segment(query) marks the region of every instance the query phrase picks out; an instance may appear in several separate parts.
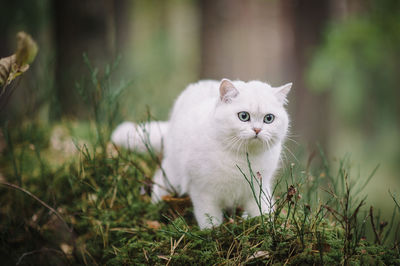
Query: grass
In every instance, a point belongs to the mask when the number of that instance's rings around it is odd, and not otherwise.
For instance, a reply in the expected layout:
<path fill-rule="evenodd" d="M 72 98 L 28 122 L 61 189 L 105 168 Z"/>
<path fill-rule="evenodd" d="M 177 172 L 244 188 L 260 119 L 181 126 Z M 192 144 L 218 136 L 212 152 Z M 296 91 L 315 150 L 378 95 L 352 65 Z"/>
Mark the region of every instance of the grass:
<path fill-rule="evenodd" d="M 0 256 L 6 264 L 128 264 L 236 264 L 240 263 L 297 264 L 396 264 L 400 262 L 397 218 L 400 208 L 393 202 L 395 209 L 392 221 L 386 226 L 370 211 L 363 215 L 363 199 L 357 200 L 351 193 L 354 188 L 350 186 L 346 162 L 341 162 L 337 171 L 339 183 L 343 182 L 345 191 L 326 185 L 330 174 L 323 169 L 319 175 L 321 182 L 317 185 L 313 174 L 296 170 L 302 168 L 294 165 L 279 175 L 275 191 L 275 211 L 263 216 L 246 220 L 237 215 L 228 215 L 224 224 L 211 230 L 201 230 L 197 227 L 191 207 L 186 208 L 185 213 L 178 214 L 175 209 L 165 203 L 155 205 L 150 203 L 148 191 L 149 179 L 158 165 L 150 156 L 130 153 L 108 145 L 105 151 L 89 144 L 82 144 L 76 152 L 68 156 L 60 155 L 65 161 L 55 157 L 48 139 L 51 135 L 39 126 L 27 125 L 7 134 L 9 144 L 1 157 L 1 172 L 3 177 L 1 191 Z M 366 239 L 368 226 L 375 234 Z M 26 136 L 37 136 L 28 140 L 23 141 Z M 389 241 L 390 234 L 398 238 Z M 394 200 L 399 201 L 398 197 L 393 195 Z"/>
<path fill-rule="evenodd" d="M 108 142 L 110 131 L 118 121 L 118 97 L 122 92 L 111 93 L 109 79 L 112 68 L 105 72 L 108 77 L 97 78 L 98 71 L 93 69 L 87 61 L 92 74 L 89 84 L 93 89 L 83 90 L 83 85 L 78 86 L 93 108 L 93 120 L 86 123 L 74 123 L 67 121 L 54 125 L 31 121 L 17 127 L 2 126 L 3 146 L 0 159 L 0 258 L 4 265 L 39 264 L 43 265 L 96 264 L 119 265 L 123 264 L 180 265 L 203 264 L 208 265 L 219 264 L 298 264 L 389 265 L 400 264 L 399 197 L 392 193 L 394 211 L 390 221 L 382 221 L 372 206 L 365 206 L 365 197 L 362 193 L 368 181 L 376 173 L 375 169 L 369 177 L 351 176 L 349 156 L 334 166 L 321 151 L 322 164 L 313 163 L 314 155 L 310 157 L 305 166 L 288 162 L 278 176 L 273 190 L 274 212 L 250 219 L 242 219 L 240 209 L 226 215 L 225 223 L 213 229 L 200 230 L 196 224 L 191 205 L 180 208 L 166 202 L 155 205 L 150 202 L 151 178 L 161 159 L 149 150 L 149 154 L 137 154 L 118 149 Z M 256 175 L 250 170 L 251 176 L 243 176 L 253 188 L 255 200 L 260 203 L 261 192 L 257 193 L 256 187 L 260 185 Z M 361 184 L 354 180 L 367 180 Z"/>

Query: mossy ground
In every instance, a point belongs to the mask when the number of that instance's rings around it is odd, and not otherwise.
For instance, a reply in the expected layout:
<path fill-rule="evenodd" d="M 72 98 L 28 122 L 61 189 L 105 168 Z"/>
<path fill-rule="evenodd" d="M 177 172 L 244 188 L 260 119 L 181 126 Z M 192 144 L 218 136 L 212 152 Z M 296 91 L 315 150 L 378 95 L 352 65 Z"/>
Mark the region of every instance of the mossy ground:
<path fill-rule="evenodd" d="M 350 175 L 348 157 L 333 164 L 321 153 L 321 163 L 312 163 L 315 154 L 309 157 L 305 166 L 299 162 L 284 161 L 283 169 L 277 176 L 273 194 L 275 201 L 272 213 L 250 219 L 242 219 L 240 209 L 227 213 L 225 221 L 220 227 L 201 231 L 197 226 L 190 206 L 177 206 L 167 201 L 157 204 L 150 203 L 151 177 L 160 164 L 160 158 L 149 149 L 148 154 L 139 154 L 117 149 L 109 142 L 111 130 L 121 121 L 118 100 L 128 84 L 121 82 L 116 86 L 110 79 L 118 63 L 107 65 L 101 76 L 84 55 L 84 60 L 90 72 L 89 79 L 78 85 L 77 90 L 86 102 L 90 115 L 89 122 L 75 122 L 66 120 L 54 125 L 33 120 L 16 124 L 1 123 L 0 149 L 0 260 L 2 265 L 74 265 L 78 264 L 137 265 L 177 265 L 297 264 L 400 265 L 399 198 L 392 194 L 394 201 L 387 203 L 394 206 L 392 220 L 383 222 L 373 209 L 364 205 L 363 190 L 375 171 L 367 178 L 358 175 L 356 184 Z M 252 186 L 257 185 L 255 174 L 245 177 Z M 241 169 L 251 173 L 251 161 L 248 169 Z"/>
<path fill-rule="evenodd" d="M 349 185 L 345 161 L 341 162 L 335 177 L 327 162 L 320 169 L 303 171 L 303 166 L 287 164 L 277 178 L 275 212 L 250 219 L 241 219 L 239 211 L 227 214 L 224 224 L 213 229 L 201 230 L 197 227 L 191 207 L 179 214 L 175 209 L 166 203 L 152 204 L 148 194 L 152 175 L 157 166 L 158 159 L 152 156 L 136 154 L 121 150 L 117 151 L 110 143 L 102 145 L 87 132 L 89 125 L 66 123 L 56 126 L 45 125 L 32 122 L 15 129 L 3 128 L 3 147 L 0 162 L 1 181 L 0 192 L 0 257 L 3 265 L 20 264 L 61 265 L 65 264 L 156 265 L 270 264 L 311 265 L 347 264 L 354 265 L 391 265 L 400 264 L 400 258 L 397 217 L 398 210 L 394 209 L 394 220 L 385 227 L 376 220 L 375 231 L 378 236 L 365 238 L 371 230 L 370 214 L 363 216 L 361 210 L 364 206 L 351 196 L 353 189 L 345 190 Z M 320 189 L 325 187 L 328 193 Z M 43 205 L 38 199 L 50 207 Z"/>

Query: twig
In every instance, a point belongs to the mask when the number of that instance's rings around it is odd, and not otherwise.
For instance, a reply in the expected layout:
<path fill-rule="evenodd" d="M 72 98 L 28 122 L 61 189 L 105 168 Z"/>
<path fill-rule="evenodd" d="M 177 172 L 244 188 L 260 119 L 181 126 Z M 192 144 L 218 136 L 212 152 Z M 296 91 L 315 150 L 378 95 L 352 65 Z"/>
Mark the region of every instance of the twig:
<path fill-rule="evenodd" d="M 0 185 L 3 185 L 16 190 L 21 191 L 28 195 L 34 199 L 47 208 L 56 215 L 59 220 L 61 221 L 68 230 L 71 234 L 73 230 L 73 229 L 69 227 L 65 220 L 62 217 L 56 210 L 41 200 L 36 196 L 27 190 L 14 184 L 9 183 L 0 181 Z"/>
<path fill-rule="evenodd" d="M 306 168 L 306 172 L 308 175 L 310 168 L 311 164 L 316 155 L 316 151 L 314 150 L 310 155 L 308 158 Z"/>
<path fill-rule="evenodd" d="M 341 224 L 344 219 L 344 216 L 337 211 L 335 210 L 331 207 L 327 205 L 323 205 L 323 207 L 327 209 L 335 218 L 337 220 L 338 220 Z"/>
<path fill-rule="evenodd" d="M 392 194 L 390 190 L 388 191 L 395 204 L 399 210 L 400 212 L 400 205 L 397 201 L 395 197 L 396 196 Z"/>
<path fill-rule="evenodd" d="M 126 156 L 123 156 L 123 155 L 118 147 L 113 143 L 113 145 L 116 150 L 118 154 L 118 157 L 127 162 L 131 165 L 142 174 L 145 179 L 144 181 L 139 180 L 139 182 L 146 186 L 150 185 L 149 184 L 145 182 L 148 182 L 152 184 L 152 185 L 156 185 L 165 190 L 171 193 L 172 192 L 168 190 L 168 188 L 156 182 L 150 177 L 148 176 L 138 163 L 130 159 Z"/>
<path fill-rule="evenodd" d="M 364 205 L 365 201 L 363 200 L 361 200 L 361 201 L 357 207 L 354 211 L 350 218 L 351 219 L 355 219 L 356 221 L 356 218 L 361 207 Z"/>
<path fill-rule="evenodd" d="M 374 234 L 375 234 L 375 238 L 376 238 L 375 242 L 378 242 L 376 243 L 381 244 L 380 236 L 379 235 L 376 228 L 374 220 L 373 211 L 373 206 L 371 206 L 370 209 L 370 218 Z"/>
<path fill-rule="evenodd" d="M 38 253 L 47 252 L 54 252 L 60 254 L 62 254 L 67 261 L 68 261 L 68 258 L 65 253 L 61 251 L 56 249 L 43 247 L 41 249 L 28 252 L 23 253 L 19 258 L 16 264 L 16 265 L 20 265 L 21 264 L 23 259 L 28 256 Z"/>

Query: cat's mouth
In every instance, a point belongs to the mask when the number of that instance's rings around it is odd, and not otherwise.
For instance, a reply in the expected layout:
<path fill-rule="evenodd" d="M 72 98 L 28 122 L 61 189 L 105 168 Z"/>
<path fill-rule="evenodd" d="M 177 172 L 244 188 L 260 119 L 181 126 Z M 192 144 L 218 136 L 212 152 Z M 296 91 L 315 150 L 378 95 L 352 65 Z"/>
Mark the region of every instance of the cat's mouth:
<path fill-rule="evenodd" d="M 270 146 L 274 145 L 275 141 L 274 143 L 274 138 L 266 139 L 264 137 L 258 136 L 253 136 L 255 137 L 251 137 L 248 141 L 249 141 L 249 144 L 253 145 L 257 145 L 257 146 L 263 143 L 266 143 L 268 147 L 269 146 Z"/>
<path fill-rule="evenodd" d="M 251 141 L 262 141 L 260 142 L 264 141 L 258 136 L 256 135 L 249 140 Z"/>

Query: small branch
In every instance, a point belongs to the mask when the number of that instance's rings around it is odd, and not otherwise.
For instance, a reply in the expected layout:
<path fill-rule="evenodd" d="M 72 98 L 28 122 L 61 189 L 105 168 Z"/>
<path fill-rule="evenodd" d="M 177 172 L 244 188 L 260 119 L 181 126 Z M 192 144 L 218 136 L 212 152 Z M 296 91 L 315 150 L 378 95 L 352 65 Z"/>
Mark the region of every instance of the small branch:
<path fill-rule="evenodd" d="M 309 170 L 311 166 L 311 164 L 316 155 L 316 151 L 314 149 L 313 151 L 308 158 L 306 168 L 306 172 L 308 175 L 309 171 Z"/>
<path fill-rule="evenodd" d="M 118 154 L 118 157 L 125 161 L 129 164 L 131 165 L 142 174 L 145 179 L 145 181 L 143 181 L 139 180 L 139 182 L 146 186 L 150 185 L 149 184 L 145 182 L 148 182 L 152 184 L 152 185 L 156 185 L 172 194 L 175 193 L 170 191 L 169 190 L 167 187 L 160 184 L 156 182 L 150 177 L 148 176 L 139 164 L 126 156 L 123 156 L 123 155 L 117 146 L 113 143 L 113 145 Z"/>
<path fill-rule="evenodd" d="M 337 211 L 335 210 L 331 207 L 327 205 L 323 205 L 324 209 L 325 207 L 329 212 L 333 214 L 335 218 L 339 221 L 345 220 L 345 217 Z"/>
<path fill-rule="evenodd" d="M 371 205 L 370 210 L 370 218 L 373 230 L 373 231 L 375 235 L 376 240 L 375 241 L 379 244 L 381 244 L 381 241 L 375 225 L 373 213 L 373 208 Z"/>
<path fill-rule="evenodd" d="M 6 182 L 1 182 L 0 180 L 0 185 L 3 185 L 16 190 L 23 192 L 31 197 L 47 208 L 57 216 L 57 217 L 64 225 L 68 230 L 71 234 L 72 230 L 73 229 L 69 227 L 66 222 L 58 212 L 53 208 L 41 200 L 36 196 L 30 192 L 25 189 L 14 184 L 13 184 Z"/>
<path fill-rule="evenodd" d="M 364 200 L 362 200 L 357 207 L 350 218 L 351 219 L 355 219 L 356 221 L 357 215 L 360 209 L 364 204 L 365 203 Z"/>
<path fill-rule="evenodd" d="M 18 260 L 16 264 L 16 265 L 20 265 L 25 257 L 39 253 L 52 252 L 63 255 L 63 256 L 68 262 L 68 258 L 65 253 L 61 251 L 56 249 L 43 247 L 39 250 L 36 250 L 24 253 L 21 256 Z"/>
<path fill-rule="evenodd" d="M 395 197 L 391 192 L 390 190 L 388 191 L 395 204 L 399 210 L 400 212 L 400 205 L 397 201 Z"/>

